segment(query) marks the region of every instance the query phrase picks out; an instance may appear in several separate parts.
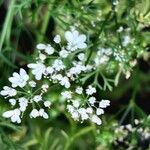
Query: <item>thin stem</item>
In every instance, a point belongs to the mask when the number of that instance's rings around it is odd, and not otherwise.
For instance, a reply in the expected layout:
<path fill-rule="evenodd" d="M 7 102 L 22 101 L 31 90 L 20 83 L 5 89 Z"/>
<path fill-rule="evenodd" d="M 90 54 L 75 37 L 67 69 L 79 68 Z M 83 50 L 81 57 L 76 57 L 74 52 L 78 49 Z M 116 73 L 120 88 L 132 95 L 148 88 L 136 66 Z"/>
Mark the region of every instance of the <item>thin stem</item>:
<path fill-rule="evenodd" d="M 90 126 L 91 127 L 87 127 L 82 129 L 73 136 L 68 138 L 68 139 L 65 146 L 64 150 L 69 150 L 70 145 L 79 137 L 93 130 L 94 128 Z"/>
<path fill-rule="evenodd" d="M 47 29 L 47 28 L 51 14 L 52 3 L 49 1 L 48 4 L 49 2 L 47 11 L 44 17 L 42 18 L 44 19 L 43 22 L 40 33 L 37 37 L 37 42 L 41 42 L 42 41 Z"/>
<path fill-rule="evenodd" d="M 2 51 L 2 47 L 6 37 L 7 32 L 10 31 L 10 27 L 12 23 L 10 23 L 14 20 L 12 19 L 14 14 L 15 2 L 17 0 L 11 0 L 8 8 L 8 12 L 5 19 L 3 26 L 2 33 L 1 31 L 0 44 L 0 53 Z M 8 38 L 7 36 L 7 40 L 8 42 Z M 10 33 L 9 34 L 10 36 Z"/>

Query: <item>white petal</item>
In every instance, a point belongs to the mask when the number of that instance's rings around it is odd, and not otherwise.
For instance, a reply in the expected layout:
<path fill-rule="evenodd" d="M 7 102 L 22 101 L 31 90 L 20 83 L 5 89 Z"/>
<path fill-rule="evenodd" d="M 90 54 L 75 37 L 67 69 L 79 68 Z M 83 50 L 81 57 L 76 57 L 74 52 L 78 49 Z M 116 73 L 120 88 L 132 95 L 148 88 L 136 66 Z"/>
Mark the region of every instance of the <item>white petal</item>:
<path fill-rule="evenodd" d="M 30 68 L 36 68 L 37 64 L 32 63 L 27 65 L 29 69 Z"/>
<path fill-rule="evenodd" d="M 77 47 L 78 45 L 78 48 L 83 49 L 87 47 L 87 44 L 85 43 L 78 43 Z"/>
<path fill-rule="evenodd" d="M 73 36 L 71 32 L 70 31 L 66 31 L 65 33 L 65 37 L 68 42 L 69 42 L 73 41 Z"/>
<path fill-rule="evenodd" d="M 2 116 L 6 118 L 10 118 L 14 113 L 14 112 L 15 111 L 12 110 L 4 112 Z"/>
<path fill-rule="evenodd" d="M 46 45 L 41 43 L 37 45 L 36 48 L 40 50 L 42 50 L 46 48 Z"/>
<path fill-rule="evenodd" d="M 77 40 L 77 42 L 82 42 L 83 44 L 86 40 L 86 36 L 83 34 L 79 35 L 79 36 Z"/>
<path fill-rule="evenodd" d="M 40 72 L 35 75 L 36 80 L 41 80 L 42 77 L 42 73 Z"/>
<path fill-rule="evenodd" d="M 77 30 L 75 30 L 72 32 L 73 38 L 73 40 L 78 39 L 79 33 Z"/>
<path fill-rule="evenodd" d="M 48 119 L 48 115 L 45 111 L 43 114 L 43 118 Z"/>

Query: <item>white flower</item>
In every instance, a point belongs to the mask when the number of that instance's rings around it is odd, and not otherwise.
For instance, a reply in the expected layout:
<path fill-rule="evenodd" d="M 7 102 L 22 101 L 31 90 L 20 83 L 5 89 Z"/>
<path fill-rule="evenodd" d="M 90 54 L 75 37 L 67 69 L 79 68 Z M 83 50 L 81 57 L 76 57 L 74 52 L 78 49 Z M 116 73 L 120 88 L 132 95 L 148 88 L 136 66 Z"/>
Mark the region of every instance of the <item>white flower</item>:
<path fill-rule="evenodd" d="M 51 106 L 51 102 L 49 101 L 44 101 L 44 106 L 46 107 L 50 107 Z"/>
<path fill-rule="evenodd" d="M 101 125 L 102 123 L 101 119 L 96 115 L 93 115 L 91 119 L 92 122 L 98 124 L 96 125 Z"/>
<path fill-rule="evenodd" d="M 42 101 L 42 99 L 41 95 L 36 95 L 33 97 L 33 101 L 37 102 Z"/>
<path fill-rule="evenodd" d="M 52 55 L 54 52 L 54 48 L 49 44 L 48 44 L 45 50 L 45 51 L 48 55 Z"/>
<path fill-rule="evenodd" d="M 96 114 L 99 115 L 104 114 L 104 110 L 100 108 L 97 108 L 96 110 Z"/>
<path fill-rule="evenodd" d="M 101 100 L 99 104 L 99 107 L 102 108 L 107 108 L 105 107 L 110 106 L 110 101 L 108 100 Z"/>
<path fill-rule="evenodd" d="M 96 93 L 96 88 L 91 86 L 90 84 L 86 90 L 86 94 L 89 95 L 93 95 L 91 94 Z"/>
<path fill-rule="evenodd" d="M 35 83 L 32 79 L 32 81 L 29 81 L 29 85 L 32 87 L 36 87 L 36 81 Z"/>
<path fill-rule="evenodd" d="M 23 113 L 25 111 L 27 106 L 28 106 L 28 100 L 26 98 L 22 97 L 20 98 L 19 99 L 19 103 L 20 109 Z"/>
<path fill-rule="evenodd" d="M 71 99 L 72 98 L 71 91 L 65 91 L 61 93 L 61 94 L 64 99 Z"/>
<path fill-rule="evenodd" d="M 63 70 L 65 67 L 64 63 L 59 59 L 56 59 L 53 64 L 53 68 L 57 71 Z"/>
<path fill-rule="evenodd" d="M 94 61 L 95 61 L 96 66 L 99 66 L 101 64 L 106 64 L 104 63 L 108 62 L 109 58 L 107 55 L 99 56 L 98 55 L 96 56 Z"/>
<path fill-rule="evenodd" d="M 74 107 L 77 108 L 81 105 L 80 104 L 79 100 L 73 100 L 73 102 L 72 102 Z"/>
<path fill-rule="evenodd" d="M 48 114 L 43 110 L 45 109 L 40 109 L 39 112 L 39 116 L 43 117 L 44 119 L 48 119 Z"/>
<path fill-rule="evenodd" d="M 87 37 L 83 34 L 80 35 L 78 31 L 77 30 L 74 30 L 70 31 L 66 31 L 65 33 L 65 37 L 68 43 L 66 44 L 68 44 L 67 47 L 68 50 L 74 51 L 79 48 L 80 49 L 86 48 L 87 46 L 86 42 L 85 44 L 86 38 Z"/>
<path fill-rule="evenodd" d="M 85 59 L 85 54 L 84 53 L 80 53 L 78 56 L 78 58 L 81 62 L 82 61 Z"/>
<path fill-rule="evenodd" d="M 96 103 L 96 98 L 94 97 L 90 97 L 88 100 L 88 102 L 92 105 L 94 105 L 95 101 Z"/>
<path fill-rule="evenodd" d="M 10 104 L 13 106 L 17 105 L 16 104 L 16 100 L 14 99 L 9 99 Z"/>
<path fill-rule="evenodd" d="M 2 91 L 0 93 L 2 96 L 7 96 L 11 97 L 16 95 L 17 93 L 18 92 L 14 89 L 10 87 L 6 86 L 4 86 Z"/>
<path fill-rule="evenodd" d="M 54 42 L 56 43 L 60 43 L 61 41 L 61 39 L 60 35 L 56 35 L 54 38 Z"/>
<path fill-rule="evenodd" d="M 79 120 L 79 113 L 76 111 L 75 111 L 71 113 L 72 118 L 75 120 Z"/>
<path fill-rule="evenodd" d="M 20 117 L 21 111 L 19 109 L 15 109 L 13 110 L 7 111 L 3 113 L 3 117 L 7 118 L 11 118 L 11 120 L 14 124 L 16 122 L 17 123 L 21 123 L 21 121 Z"/>
<path fill-rule="evenodd" d="M 54 53 L 54 49 L 50 44 L 44 45 L 46 44 L 41 44 L 41 43 L 37 45 L 37 49 L 41 50 L 45 50 L 45 51 L 48 55 L 52 55 Z"/>
<path fill-rule="evenodd" d="M 86 67 L 80 62 L 76 63 L 75 61 L 73 64 L 74 66 L 73 67 L 69 69 L 68 76 L 79 75 L 83 70 L 85 72 L 86 71 Z"/>
<path fill-rule="evenodd" d="M 47 91 L 49 87 L 49 85 L 47 84 L 43 84 L 42 87 L 41 87 L 44 92 L 48 92 Z"/>
<path fill-rule="evenodd" d="M 70 112 L 72 114 L 74 111 L 74 107 L 71 105 L 67 105 L 68 112 Z"/>
<path fill-rule="evenodd" d="M 60 81 L 62 81 L 60 80 L 64 77 L 60 74 L 55 74 L 51 76 L 51 80 L 52 78 L 54 81 L 58 81 L 56 80 Z"/>
<path fill-rule="evenodd" d="M 52 74 L 54 71 L 54 69 L 50 66 L 46 68 L 47 75 L 48 74 Z"/>
<path fill-rule="evenodd" d="M 81 87 L 77 87 L 75 91 L 77 94 L 82 94 L 83 92 L 83 88 Z"/>
<path fill-rule="evenodd" d="M 15 72 L 13 73 L 13 77 L 10 77 L 9 80 L 12 84 L 12 87 L 17 87 L 17 86 L 21 87 L 21 88 L 25 86 L 29 78 L 29 77 L 24 69 L 21 68 L 19 74 Z"/>
<path fill-rule="evenodd" d="M 46 58 L 46 55 L 45 55 L 41 53 L 40 52 L 39 57 L 40 59 L 43 63 Z"/>
<path fill-rule="evenodd" d="M 84 121 L 82 120 L 87 120 L 89 117 L 88 113 L 87 115 L 87 110 L 85 108 L 81 108 L 79 109 L 78 110 L 78 111 L 81 116 L 81 120 Z"/>
<path fill-rule="evenodd" d="M 60 81 L 60 84 L 63 86 L 65 86 L 65 88 L 69 88 L 70 86 L 69 78 L 67 77 L 62 77 Z"/>
<path fill-rule="evenodd" d="M 123 37 L 123 41 L 122 44 L 123 46 L 127 46 L 130 42 L 131 39 L 130 36 L 127 35 Z"/>
<path fill-rule="evenodd" d="M 118 28 L 120 29 L 117 29 L 117 32 L 121 32 L 125 29 L 122 27 L 122 26 Z"/>
<path fill-rule="evenodd" d="M 93 113 L 93 109 L 90 107 L 89 106 L 86 110 L 87 113 L 92 114 Z"/>
<path fill-rule="evenodd" d="M 38 81 L 39 80 L 43 77 L 42 76 L 45 72 L 46 68 L 44 64 L 40 63 L 30 63 L 32 64 L 28 64 L 28 67 L 33 69 L 32 72 L 33 75 L 35 75 L 35 77 Z"/>
<path fill-rule="evenodd" d="M 59 53 L 59 56 L 63 58 L 67 58 L 67 57 L 69 54 L 69 52 L 63 48 Z"/>
<path fill-rule="evenodd" d="M 30 114 L 30 116 L 29 114 L 30 118 L 35 118 L 39 116 L 39 111 L 37 109 L 33 109 Z"/>

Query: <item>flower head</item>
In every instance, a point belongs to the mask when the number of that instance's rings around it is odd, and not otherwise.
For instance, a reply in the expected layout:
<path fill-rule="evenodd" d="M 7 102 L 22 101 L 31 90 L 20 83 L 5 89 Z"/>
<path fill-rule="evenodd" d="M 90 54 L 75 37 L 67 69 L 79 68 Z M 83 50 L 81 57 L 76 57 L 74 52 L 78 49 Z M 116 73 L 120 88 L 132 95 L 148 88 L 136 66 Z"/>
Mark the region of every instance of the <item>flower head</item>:
<path fill-rule="evenodd" d="M 15 109 L 13 110 L 7 111 L 3 113 L 3 117 L 6 118 L 11 118 L 11 121 L 15 123 L 16 122 L 17 123 L 21 123 L 20 115 L 21 113 L 19 109 Z"/>
<path fill-rule="evenodd" d="M 80 33 L 76 30 L 71 30 L 73 31 L 66 31 L 65 33 L 65 37 L 68 43 L 66 44 L 68 44 L 67 47 L 68 50 L 75 51 L 77 49 L 83 49 L 87 47 L 87 44 L 85 43 L 86 39 L 86 36 L 83 34 L 78 34 Z"/>
<path fill-rule="evenodd" d="M 21 88 L 25 86 L 29 78 L 29 77 L 24 69 L 21 68 L 19 74 L 15 72 L 13 73 L 13 77 L 10 77 L 9 80 L 12 84 L 12 87 L 17 87 L 17 86 L 21 87 Z"/>

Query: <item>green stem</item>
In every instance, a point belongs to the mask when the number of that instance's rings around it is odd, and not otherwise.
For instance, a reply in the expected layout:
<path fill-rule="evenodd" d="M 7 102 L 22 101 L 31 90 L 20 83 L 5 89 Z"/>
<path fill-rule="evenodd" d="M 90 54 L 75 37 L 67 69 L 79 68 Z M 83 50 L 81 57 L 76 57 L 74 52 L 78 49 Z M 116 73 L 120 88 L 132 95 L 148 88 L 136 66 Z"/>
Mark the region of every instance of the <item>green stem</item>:
<path fill-rule="evenodd" d="M 91 127 L 87 127 L 83 129 L 82 129 L 73 136 L 68 138 L 68 139 L 65 146 L 64 150 L 69 150 L 70 145 L 79 137 L 93 130 L 94 128 L 90 126 Z"/>
<path fill-rule="evenodd" d="M 8 13 L 7 14 L 4 22 L 3 27 L 0 38 L 0 52 L 2 49 L 2 47 L 6 37 L 7 35 L 7 42 L 9 38 L 8 39 L 7 33 L 8 33 L 10 37 L 10 32 L 11 24 L 13 23 L 11 23 L 13 20 L 14 11 L 15 1 L 17 0 L 11 0 L 8 8 Z"/>
<path fill-rule="evenodd" d="M 42 41 L 47 29 L 47 28 L 51 14 L 52 2 L 49 1 L 48 8 L 46 13 L 44 17 L 43 18 L 43 23 L 41 29 L 40 34 L 38 34 L 37 38 L 37 42 L 41 42 Z"/>

